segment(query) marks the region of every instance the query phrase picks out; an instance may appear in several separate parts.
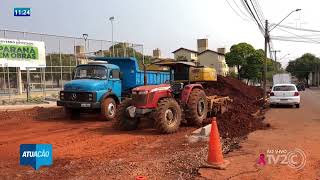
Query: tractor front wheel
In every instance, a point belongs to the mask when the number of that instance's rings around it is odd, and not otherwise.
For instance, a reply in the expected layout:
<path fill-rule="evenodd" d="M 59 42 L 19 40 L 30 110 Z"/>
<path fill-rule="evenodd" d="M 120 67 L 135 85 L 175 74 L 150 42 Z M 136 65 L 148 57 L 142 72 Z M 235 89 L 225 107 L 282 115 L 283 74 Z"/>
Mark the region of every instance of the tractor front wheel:
<path fill-rule="evenodd" d="M 124 131 L 131 131 L 137 129 L 138 125 L 139 125 L 140 119 L 136 117 L 132 118 L 127 111 L 127 108 L 131 106 L 132 106 L 132 104 L 131 99 L 126 99 L 121 102 L 121 103 L 118 107 L 118 108 L 115 114 L 115 118 L 114 125 L 113 123 L 114 128 Z"/>
<path fill-rule="evenodd" d="M 201 126 L 203 122 L 207 116 L 208 110 L 208 104 L 205 92 L 201 89 L 193 89 L 188 99 L 187 106 L 186 104 L 185 116 L 188 124 L 194 126 Z"/>
<path fill-rule="evenodd" d="M 179 105 L 174 99 L 170 98 L 166 98 L 159 101 L 158 105 L 153 114 L 153 117 L 155 121 L 155 125 L 159 132 L 163 133 L 168 134 L 176 132 L 179 128 L 181 121 L 181 110 Z"/>

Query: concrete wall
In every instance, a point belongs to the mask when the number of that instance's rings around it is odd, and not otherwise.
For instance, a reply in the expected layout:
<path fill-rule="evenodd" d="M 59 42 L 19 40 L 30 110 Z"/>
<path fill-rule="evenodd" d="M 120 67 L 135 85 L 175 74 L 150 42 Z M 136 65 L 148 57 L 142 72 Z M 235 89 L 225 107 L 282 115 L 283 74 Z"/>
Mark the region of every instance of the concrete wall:
<path fill-rule="evenodd" d="M 228 73 L 229 69 L 225 61 L 225 60 L 224 56 L 220 55 L 219 55 L 216 53 L 208 51 L 208 52 L 203 53 L 198 56 L 198 58 L 200 65 L 204 66 L 213 67 L 216 69 L 217 74 L 224 76 L 226 76 Z"/>

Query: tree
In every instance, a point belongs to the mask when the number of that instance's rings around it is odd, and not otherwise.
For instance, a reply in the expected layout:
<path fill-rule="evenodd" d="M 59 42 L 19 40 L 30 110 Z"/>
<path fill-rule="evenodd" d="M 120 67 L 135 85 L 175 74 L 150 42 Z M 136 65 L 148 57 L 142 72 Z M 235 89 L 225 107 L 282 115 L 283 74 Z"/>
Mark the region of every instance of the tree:
<path fill-rule="evenodd" d="M 264 50 L 260 49 L 256 49 L 251 45 L 247 43 L 240 43 L 232 46 L 229 53 L 226 54 L 226 61 L 228 65 L 228 66 L 233 67 L 231 66 L 236 66 L 238 71 L 238 79 L 243 79 L 241 78 L 247 79 L 247 82 L 252 81 L 256 82 L 260 82 L 262 80 L 263 76 L 265 58 L 264 55 Z M 272 79 L 272 76 L 276 70 L 276 66 L 279 70 L 281 68 L 281 64 L 278 62 L 273 61 L 273 60 L 268 58 L 267 61 L 267 79 Z"/>
<path fill-rule="evenodd" d="M 140 69 L 143 69 L 143 58 L 145 64 L 150 64 L 152 59 L 152 57 L 150 56 L 144 56 L 142 53 L 131 47 L 129 47 L 127 43 L 117 43 L 116 45 L 110 46 L 108 50 L 103 50 L 101 54 L 101 50 L 95 53 L 96 55 L 100 55 L 108 57 L 112 57 L 113 48 L 114 46 L 114 57 L 134 57 L 137 59 L 138 63 Z"/>
<path fill-rule="evenodd" d="M 244 66 L 247 65 L 248 57 L 249 57 L 255 53 L 255 50 L 252 45 L 245 43 L 240 43 L 235 45 L 234 45 L 230 48 L 230 52 L 226 53 L 226 61 L 229 67 L 231 67 L 236 66 L 236 67 L 238 71 L 238 79 L 241 79 L 241 76 L 243 69 Z"/>
<path fill-rule="evenodd" d="M 316 67 L 319 67 L 320 63 L 320 59 L 313 55 L 314 54 L 307 53 L 305 54 L 304 54 L 300 57 L 294 60 L 295 61 L 290 61 L 286 69 L 289 72 L 300 80 L 306 80 L 307 83 L 308 81 L 310 72 L 316 71 Z"/>
<path fill-rule="evenodd" d="M 254 82 L 260 81 L 262 77 L 262 73 L 264 56 L 264 51 L 260 49 L 259 50 L 255 50 L 251 55 L 246 58 L 246 63 L 242 66 L 241 77 L 247 79 L 247 83 L 248 82 L 251 80 L 256 81 Z"/>

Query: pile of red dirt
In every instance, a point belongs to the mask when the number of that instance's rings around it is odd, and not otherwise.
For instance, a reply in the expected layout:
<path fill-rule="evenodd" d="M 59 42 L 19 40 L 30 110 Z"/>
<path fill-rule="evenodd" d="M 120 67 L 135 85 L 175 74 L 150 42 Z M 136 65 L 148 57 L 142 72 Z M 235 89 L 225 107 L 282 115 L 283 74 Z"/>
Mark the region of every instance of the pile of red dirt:
<path fill-rule="evenodd" d="M 226 112 L 217 116 L 218 128 L 222 137 L 229 137 L 231 138 L 244 136 L 253 131 L 259 129 L 263 129 L 268 126 L 263 123 L 264 116 L 261 110 L 261 100 L 263 93 L 262 89 L 258 87 L 250 86 L 239 80 L 230 77 L 226 77 L 218 76 L 218 81 L 211 84 L 206 88 L 206 94 L 210 95 L 229 96 L 233 101 L 229 107 L 229 110 Z"/>

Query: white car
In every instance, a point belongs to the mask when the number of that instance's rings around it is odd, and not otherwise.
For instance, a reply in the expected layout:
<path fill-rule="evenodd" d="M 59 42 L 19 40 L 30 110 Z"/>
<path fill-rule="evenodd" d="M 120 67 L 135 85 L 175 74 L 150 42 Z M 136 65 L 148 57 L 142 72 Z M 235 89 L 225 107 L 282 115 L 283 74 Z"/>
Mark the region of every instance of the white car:
<path fill-rule="evenodd" d="M 279 105 L 283 104 L 284 105 L 295 105 L 297 109 L 298 108 L 300 107 L 300 95 L 295 85 L 293 84 L 277 84 L 273 86 L 270 93 L 270 97 L 269 100 L 270 106 Z"/>

